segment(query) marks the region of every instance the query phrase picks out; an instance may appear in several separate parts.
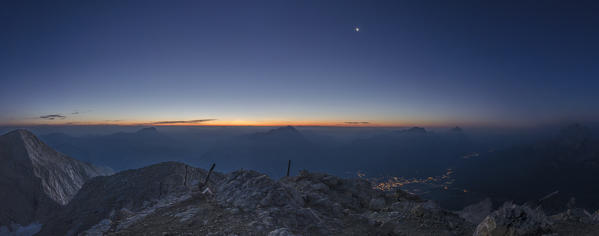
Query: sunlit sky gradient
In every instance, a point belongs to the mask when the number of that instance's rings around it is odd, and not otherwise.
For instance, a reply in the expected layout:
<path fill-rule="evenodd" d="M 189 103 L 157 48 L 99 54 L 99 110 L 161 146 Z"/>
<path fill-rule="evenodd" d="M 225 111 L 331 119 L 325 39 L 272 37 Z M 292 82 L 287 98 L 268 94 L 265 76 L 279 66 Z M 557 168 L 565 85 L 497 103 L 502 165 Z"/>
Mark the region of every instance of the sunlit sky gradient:
<path fill-rule="evenodd" d="M 158 124 L 198 125 L 365 125 L 369 126 L 422 125 L 510 125 L 569 120 L 583 121 L 599 119 L 599 4 L 594 1 L 520 1 L 491 3 L 484 1 L 243 1 L 76 1 L 69 2 L 38 1 L 2 1 L 0 9 L 0 125 L 43 124 Z M 214 120 L 191 123 L 190 120 Z"/>

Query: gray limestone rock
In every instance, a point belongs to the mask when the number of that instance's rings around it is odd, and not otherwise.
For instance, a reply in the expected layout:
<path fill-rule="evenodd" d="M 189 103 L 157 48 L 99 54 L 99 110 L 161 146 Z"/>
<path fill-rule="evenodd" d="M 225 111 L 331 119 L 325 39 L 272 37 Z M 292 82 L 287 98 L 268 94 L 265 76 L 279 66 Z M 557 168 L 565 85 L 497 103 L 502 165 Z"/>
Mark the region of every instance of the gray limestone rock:
<path fill-rule="evenodd" d="M 35 221 L 42 221 L 55 211 L 69 202 L 83 185 L 87 181 L 94 177 L 111 174 L 111 170 L 104 168 L 99 168 L 87 163 L 81 162 L 56 151 L 48 146 L 27 130 L 19 129 L 0 136 L 0 226 L 6 226 L 10 228 L 11 224 L 28 225 Z"/>
<path fill-rule="evenodd" d="M 533 209 L 525 205 L 521 206 L 511 203 L 505 203 L 502 207 L 495 211 L 484 219 L 477 227 L 474 234 L 476 236 L 490 236 L 503 235 L 507 236 L 528 235 L 540 235 L 552 233 L 552 223 L 546 215 L 540 209 Z"/>

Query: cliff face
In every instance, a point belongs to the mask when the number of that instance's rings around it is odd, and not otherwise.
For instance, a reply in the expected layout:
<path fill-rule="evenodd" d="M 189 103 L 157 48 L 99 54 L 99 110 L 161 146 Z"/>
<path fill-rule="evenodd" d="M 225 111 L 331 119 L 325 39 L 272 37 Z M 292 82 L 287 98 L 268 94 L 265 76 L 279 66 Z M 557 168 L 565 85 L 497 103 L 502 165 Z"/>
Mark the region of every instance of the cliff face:
<path fill-rule="evenodd" d="M 15 130 L 0 137 L 0 225 L 8 226 L 12 224 L 25 225 L 34 221 L 40 221 L 51 212 L 68 203 L 86 181 L 96 176 L 111 174 L 110 170 L 96 167 L 76 160 L 54 150 L 42 142 L 33 134 L 25 130 Z"/>
<path fill-rule="evenodd" d="M 124 228 L 158 209 L 190 198 L 193 190 L 198 188 L 199 182 L 204 180 L 207 172 L 181 163 L 171 162 L 166 162 L 139 169 L 120 172 L 114 175 L 95 178 L 86 183 L 72 201 L 49 221 L 45 223 L 41 235 L 72 235 L 81 233 L 89 230 L 94 231 L 100 231 L 99 235 L 106 233 L 104 227 L 113 227 L 113 230 Z M 214 172 L 210 179 L 222 179 L 221 175 Z M 130 217 L 122 216 L 123 214 Z"/>

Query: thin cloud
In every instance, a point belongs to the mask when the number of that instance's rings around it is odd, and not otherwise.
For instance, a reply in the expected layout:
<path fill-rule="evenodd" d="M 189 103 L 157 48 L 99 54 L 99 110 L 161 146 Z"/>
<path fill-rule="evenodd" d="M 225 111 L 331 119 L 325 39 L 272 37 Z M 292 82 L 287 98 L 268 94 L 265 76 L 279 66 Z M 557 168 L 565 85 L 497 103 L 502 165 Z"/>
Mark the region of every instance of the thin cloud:
<path fill-rule="evenodd" d="M 75 110 L 69 114 L 76 115 L 83 114 L 91 112 L 91 110 L 82 110 L 84 111 L 80 110 Z"/>
<path fill-rule="evenodd" d="M 197 120 L 191 120 L 173 121 L 161 121 L 151 123 L 156 125 L 163 124 L 187 124 L 200 123 L 212 121 L 217 120 L 215 119 L 201 119 Z"/>
<path fill-rule="evenodd" d="M 83 124 L 85 123 L 79 122 L 68 122 L 63 125 L 78 125 Z"/>
<path fill-rule="evenodd" d="M 346 122 L 343 123 L 347 124 L 355 125 L 364 124 L 370 124 L 370 122 L 360 121 L 350 121 Z"/>
<path fill-rule="evenodd" d="M 61 120 L 66 118 L 66 116 L 58 114 L 51 114 L 49 115 L 44 115 L 39 117 L 39 118 L 48 120 L 52 120 L 59 119 Z"/>

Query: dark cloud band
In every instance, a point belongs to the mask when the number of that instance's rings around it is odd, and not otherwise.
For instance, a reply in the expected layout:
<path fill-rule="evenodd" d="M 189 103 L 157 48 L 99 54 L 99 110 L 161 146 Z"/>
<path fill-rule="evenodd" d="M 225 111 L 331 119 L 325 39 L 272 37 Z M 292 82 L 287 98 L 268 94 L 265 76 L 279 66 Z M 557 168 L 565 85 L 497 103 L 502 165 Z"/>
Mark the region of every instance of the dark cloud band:
<path fill-rule="evenodd" d="M 59 114 L 51 114 L 49 115 L 44 115 L 39 117 L 39 118 L 49 120 L 61 119 L 65 119 L 67 117 Z"/>
<path fill-rule="evenodd" d="M 361 124 L 369 124 L 369 122 L 360 121 L 356 122 L 355 121 L 351 121 L 349 122 L 343 122 L 346 124 L 350 124 L 354 125 Z"/>
<path fill-rule="evenodd" d="M 153 122 L 152 124 L 181 124 L 197 123 L 201 123 L 211 121 L 217 120 L 215 119 L 200 119 L 198 120 L 192 120 L 174 121 L 163 121 Z"/>

